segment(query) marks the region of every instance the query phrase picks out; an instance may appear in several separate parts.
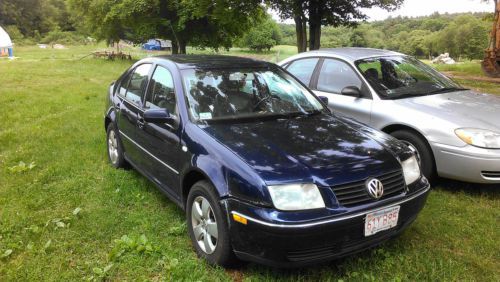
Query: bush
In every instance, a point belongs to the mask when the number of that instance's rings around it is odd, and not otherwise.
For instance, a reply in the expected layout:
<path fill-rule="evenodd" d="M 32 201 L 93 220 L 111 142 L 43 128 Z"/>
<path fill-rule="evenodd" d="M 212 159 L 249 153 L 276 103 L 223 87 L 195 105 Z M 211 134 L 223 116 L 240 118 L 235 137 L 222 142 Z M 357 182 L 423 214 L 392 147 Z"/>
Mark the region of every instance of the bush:
<path fill-rule="evenodd" d="M 274 20 L 269 16 L 264 19 L 264 21 L 254 27 L 247 33 L 243 37 L 239 43 L 238 42 L 239 47 L 245 47 L 260 52 L 264 50 L 269 50 L 276 45 L 280 43 L 282 36 L 281 30 Z"/>
<path fill-rule="evenodd" d="M 86 37 L 83 36 L 74 32 L 55 30 L 49 32 L 41 39 L 41 43 L 48 44 L 54 44 L 75 45 L 88 44 L 89 42 Z"/>
<path fill-rule="evenodd" d="M 5 26 L 5 30 L 8 34 L 12 41 L 21 40 L 25 38 L 17 26 L 11 25 L 9 26 Z"/>

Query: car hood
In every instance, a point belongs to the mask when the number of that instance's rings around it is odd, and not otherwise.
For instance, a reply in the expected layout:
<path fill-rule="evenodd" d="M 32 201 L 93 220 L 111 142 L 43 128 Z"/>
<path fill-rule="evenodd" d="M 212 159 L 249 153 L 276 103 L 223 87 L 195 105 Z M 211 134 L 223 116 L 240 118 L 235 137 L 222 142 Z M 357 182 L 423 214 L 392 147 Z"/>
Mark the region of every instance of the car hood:
<path fill-rule="evenodd" d="M 235 123 L 213 123 L 202 127 L 202 129 L 245 161 L 267 184 L 293 182 L 313 182 L 323 185 L 332 185 L 347 183 L 401 169 L 399 162 L 396 157 L 397 150 L 391 150 L 391 140 L 386 140 L 382 138 L 375 140 L 372 133 L 377 131 L 341 120 L 329 114 L 320 114 L 312 116 L 303 116 L 295 118 L 255 122 Z"/>
<path fill-rule="evenodd" d="M 480 93 L 468 90 L 464 91 L 455 92 L 396 100 L 393 101 L 398 105 L 422 112 L 452 123 L 457 127 L 469 127 L 487 129 L 500 132 L 500 96 L 489 94 Z"/>

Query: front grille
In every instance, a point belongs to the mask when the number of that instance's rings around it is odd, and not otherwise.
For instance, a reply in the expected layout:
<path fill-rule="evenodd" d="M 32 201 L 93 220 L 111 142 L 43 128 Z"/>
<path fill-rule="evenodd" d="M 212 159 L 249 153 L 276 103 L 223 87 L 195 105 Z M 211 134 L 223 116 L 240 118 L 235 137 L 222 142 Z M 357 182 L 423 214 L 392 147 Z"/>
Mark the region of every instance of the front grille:
<path fill-rule="evenodd" d="M 500 179 L 500 172 L 487 171 L 483 171 L 481 172 L 483 177 L 488 178 L 496 178 Z"/>
<path fill-rule="evenodd" d="M 304 250 L 290 251 L 287 253 L 287 257 L 289 260 L 294 262 L 303 261 L 317 260 L 327 258 L 333 256 L 341 251 L 340 245 L 335 245 L 319 248 L 308 249 Z"/>
<path fill-rule="evenodd" d="M 350 207 L 375 201 L 368 194 L 366 190 L 366 178 L 364 180 L 347 184 L 331 187 L 341 205 L 345 207 Z M 405 180 L 402 171 L 396 171 L 375 177 L 381 181 L 384 187 L 384 192 L 381 199 L 383 199 L 403 193 L 405 190 Z"/>
<path fill-rule="evenodd" d="M 402 217 L 396 228 L 387 230 L 368 237 L 363 236 L 363 225 L 357 225 L 348 227 L 344 229 L 337 229 L 334 235 L 331 236 L 332 244 L 319 247 L 310 248 L 288 251 L 286 255 L 288 260 L 293 262 L 310 261 L 319 260 L 337 257 L 341 257 L 349 253 L 359 251 L 377 245 L 394 236 L 404 229 L 415 219 L 416 215 L 413 215 L 409 217 Z M 342 236 L 337 235 L 342 233 Z"/>

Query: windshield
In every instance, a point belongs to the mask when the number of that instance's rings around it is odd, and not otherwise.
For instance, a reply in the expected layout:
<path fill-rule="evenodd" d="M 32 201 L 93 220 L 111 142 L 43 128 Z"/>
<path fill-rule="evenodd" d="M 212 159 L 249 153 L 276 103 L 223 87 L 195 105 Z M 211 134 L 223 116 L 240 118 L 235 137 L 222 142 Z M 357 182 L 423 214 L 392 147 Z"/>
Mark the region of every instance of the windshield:
<path fill-rule="evenodd" d="M 356 65 L 363 75 L 378 94 L 385 98 L 398 98 L 412 96 L 419 96 L 435 94 L 460 90 L 464 89 L 458 84 L 432 68 L 416 59 L 405 56 L 390 56 L 388 57 L 371 58 L 356 61 Z"/>
<path fill-rule="evenodd" d="M 190 69 L 182 71 L 188 101 L 189 111 L 192 118 L 197 121 L 250 118 L 256 117 L 311 114 L 323 110 L 323 106 L 313 95 L 290 76 L 278 69 Z"/>

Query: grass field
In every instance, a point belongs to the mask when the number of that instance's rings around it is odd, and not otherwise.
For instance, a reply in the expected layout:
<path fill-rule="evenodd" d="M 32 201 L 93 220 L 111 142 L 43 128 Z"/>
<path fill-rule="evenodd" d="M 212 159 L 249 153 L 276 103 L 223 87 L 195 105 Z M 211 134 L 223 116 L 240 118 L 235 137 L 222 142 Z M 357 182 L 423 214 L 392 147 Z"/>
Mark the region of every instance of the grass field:
<path fill-rule="evenodd" d="M 500 187 L 471 185 L 443 180 L 431 191 L 427 205 L 415 223 L 399 238 L 386 243 L 381 247 L 338 261 L 299 270 L 279 270 L 251 264 L 229 271 L 209 266 L 196 258 L 187 235 L 183 212 L 158 191 L 150 182 L 133 170 L 115 170 L 107 163 L 103 122 L 104 100 L 107 86 L 132 63 L 127 61 L 110 61 L 87 58 L 78 60 L 96 47 L 75 47 L 65 50 L 48 50 L 26 47 L 16 49 L 17 61 L 0 60 L 0 281 L 33 281 L 114 280 L 254 281 L 262 280 L 337 281 L 436 281 L 500 281 Z M 276 51 L 257 55 L 238 50 L 229 53 L 249 55 L 270 60 L 277 57 Z M 280 60 L 293 53 L 293 47 L 280 47 Z M 488 84 L 477 88 L 487 90 L 498 86 Z M 146 56 L 149 53 L 135 52 L 135 57 Z"/>

